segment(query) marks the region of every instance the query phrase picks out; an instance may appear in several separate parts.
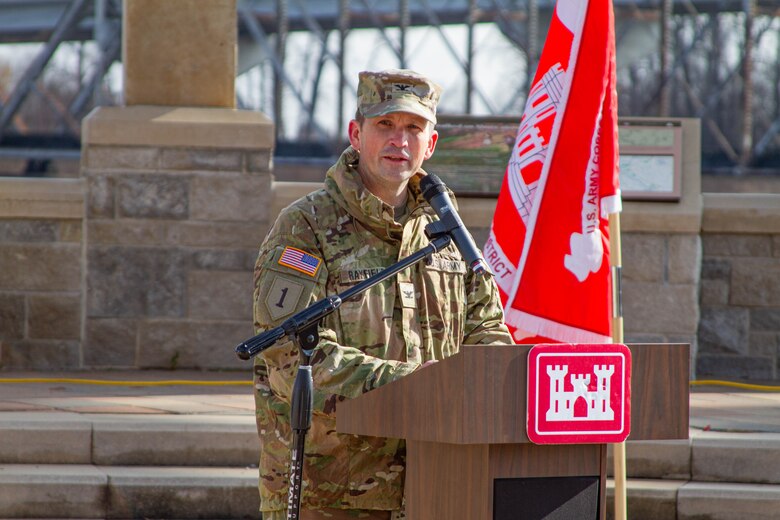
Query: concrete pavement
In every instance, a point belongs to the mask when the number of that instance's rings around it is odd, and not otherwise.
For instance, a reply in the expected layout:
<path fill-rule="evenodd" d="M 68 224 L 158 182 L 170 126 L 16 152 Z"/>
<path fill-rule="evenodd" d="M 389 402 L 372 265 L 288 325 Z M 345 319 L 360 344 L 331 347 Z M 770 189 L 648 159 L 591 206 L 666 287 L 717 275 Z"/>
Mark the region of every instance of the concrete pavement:
<path fill-rule="evenodd" d="M 0 374 L 0 518 L 67 518 L 258 518 L 257 472 L 258 446 L 254 422 L 251 370 L 237 372 L 161 371 L 120 371 L 51 373 L 13 372 Z M 780 392 L 747 390 L 718 386 L 692 387 L 690 396 L 690 438 L 686 440 L 627 442 L 628 504 L 631 519 L 722 520 L 771 519 L 780 511 Z M 608 510 L 612 503 L 612 480 L 608 484 Z"/>

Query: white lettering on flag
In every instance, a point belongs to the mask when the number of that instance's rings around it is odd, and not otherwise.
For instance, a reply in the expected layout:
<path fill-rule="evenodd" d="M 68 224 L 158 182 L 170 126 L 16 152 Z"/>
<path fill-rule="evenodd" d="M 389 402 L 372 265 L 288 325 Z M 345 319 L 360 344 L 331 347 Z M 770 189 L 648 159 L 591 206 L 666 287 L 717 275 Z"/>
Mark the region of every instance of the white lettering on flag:
<path fill-rule="evenodd" d="M 505 254 L 498 243 L 495 239 L 492 227 L 491 231 L 483 250 L 484 256 L 486 261 L 489 265 L 491 270 L 494 274 L 497 285 L 501 288 L 501 290 L 508 294 L 512 288 L 512 284 L 515 274 L 515 267 Z"/>
<path fill-rule="evenodd" d="M 581 232 L 573 232 L 569 239 L 571 254 L 564 256 L 564 264 L 567 269 L 574 274 L 578 281 L 582 282 L 592 273 L 598 272 L 604 259 L 602 236 L 599 226 L 600 213 L 599 208 L 600 187 L 599 182 L 601 172 L 599 162 L 600 155 L 599 142 L 599 131 L 601 127 L 601 115 L 599 115 L 596 122 L 591 143 L 590 158 L 585 173 L 581 212 Z"/>

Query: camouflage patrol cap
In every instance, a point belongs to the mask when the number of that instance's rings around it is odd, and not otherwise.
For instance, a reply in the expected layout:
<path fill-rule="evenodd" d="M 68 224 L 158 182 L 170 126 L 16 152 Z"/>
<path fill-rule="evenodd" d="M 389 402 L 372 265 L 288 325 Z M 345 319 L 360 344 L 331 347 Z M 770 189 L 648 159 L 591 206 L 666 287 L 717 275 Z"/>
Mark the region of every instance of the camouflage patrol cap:
<path fill-rule="evenodd" d="M 441 87 L 427 78 L 413 71 L 400 69 L 391 69 L 377 72 L 365 71 L 359 73 L 358 98 L 358 110 L 363 116 L 370 118 L 395 112 L 408 112 L 421 116 L 436 125 L 436 108 L 441 92 Z"/>

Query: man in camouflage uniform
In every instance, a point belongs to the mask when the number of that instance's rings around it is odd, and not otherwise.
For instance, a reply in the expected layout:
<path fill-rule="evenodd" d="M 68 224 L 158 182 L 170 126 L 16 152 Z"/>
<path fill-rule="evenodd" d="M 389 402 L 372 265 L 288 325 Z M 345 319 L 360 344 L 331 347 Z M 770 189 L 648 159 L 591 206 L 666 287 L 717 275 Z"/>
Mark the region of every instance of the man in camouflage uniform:
<path fill-rule="evenodd" d="M 338 403 L 410 374 L 426 364 L 456 354 L 461 344 L 511 343 L 494 280 L 472 275 L 454 246 L 449 247 L 347 302 L 321 322 L 319 342 L 311 361 L 315 391 L 313 421 L 306 440 L 301 516 L 302 520 L 361 518 L 377 520 L 401 519 L 404 477 L 405 447 L 402 440 L 339 434 L 334 427 Z M 423 229 L 437 217 L 420 193 L 421 163 L 433 153 L 438 135 L 434 129 L 440 87 L 413 71 L 394 71 L 359 73 L 358 113 L 349 126 L 350 145 L 327 174 L 323 188 L 300 199 L 282 211 L 261 247 L 254 276 L 254 321 L 257 332 L 276 326 L 296 312 L 329 295 L 337 294 L 429 244 Z M 291 340 L 268 349 L 255 358 L 257 424 L 261 442 L 260 481 L 261 509 L 265 520 L 285 520 L 288 495 L 288 470 L 291 450 L 290 399 L 300 355 Z"/>

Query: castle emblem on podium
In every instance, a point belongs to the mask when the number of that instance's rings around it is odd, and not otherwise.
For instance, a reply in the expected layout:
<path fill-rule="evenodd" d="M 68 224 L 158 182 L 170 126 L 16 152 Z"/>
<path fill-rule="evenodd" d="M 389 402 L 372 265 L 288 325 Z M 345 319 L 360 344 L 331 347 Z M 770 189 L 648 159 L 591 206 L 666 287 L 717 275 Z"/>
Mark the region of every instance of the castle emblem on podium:
<path fill-rule="evenodd" d="M 610 404 L 611 377 L 615 369 L 614 365 L 594 365 L 592 374 L 570 374 L 569 378 L 573 390 L 569 391 L 565 390 L 565 379 L 569 371 L 568 365 L 554 365 L 545 367 L 550 380 L 550 403 L 546 415 L 547 421 L 560 421 L 593 420 L 610 421 L 614 419 L 614 412 Z M 588 391 L 591 380 L 591 375 L 596 375 L 596 391 Z M 575 406 L 576 402 L 581 404 Z"/>
<path fill-rule="evenodd" d="M 526 430 L 530 441 L 539 444 L 614 443 L 625 441 L 630 432 L 631 352 L 625 344 L 612 343 L 608 344 L 539 344 L 532 347 L 528 354 L 528 375 L 526 387 Z"/>

